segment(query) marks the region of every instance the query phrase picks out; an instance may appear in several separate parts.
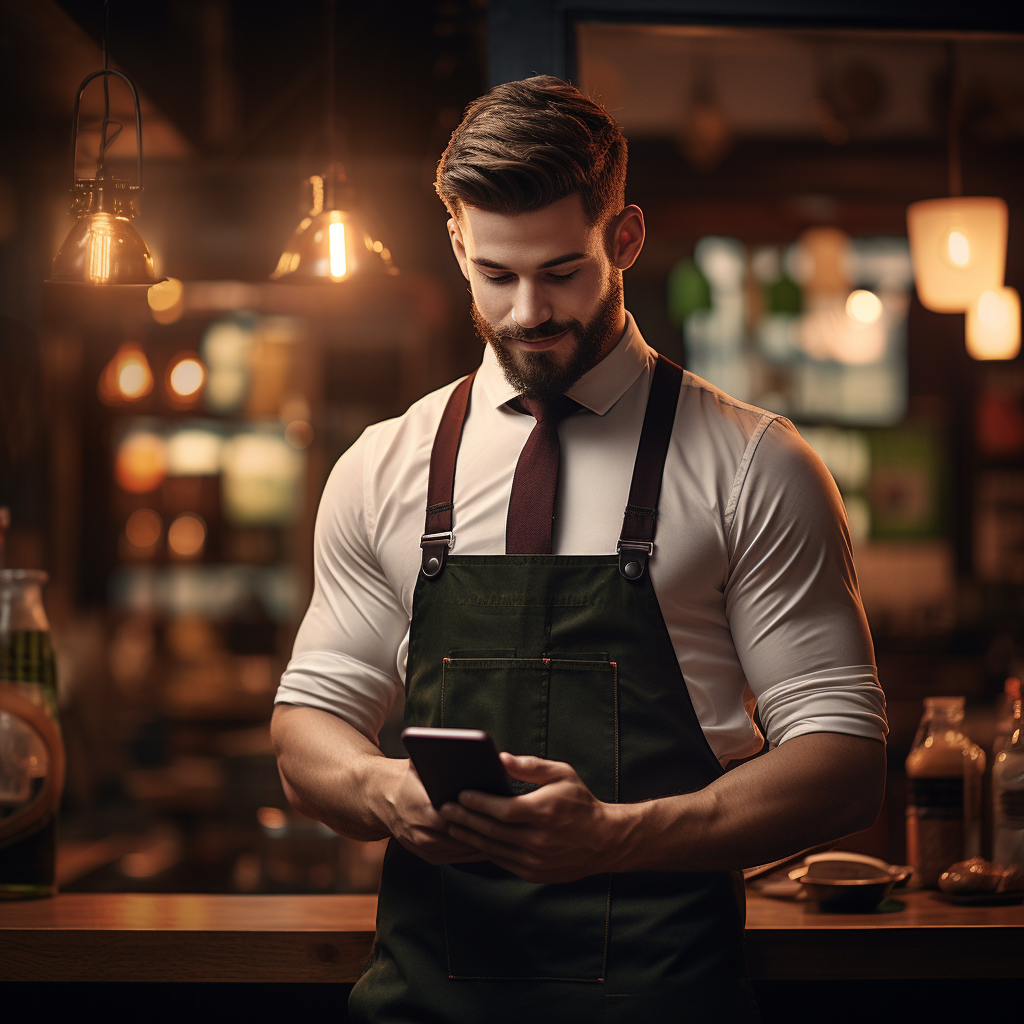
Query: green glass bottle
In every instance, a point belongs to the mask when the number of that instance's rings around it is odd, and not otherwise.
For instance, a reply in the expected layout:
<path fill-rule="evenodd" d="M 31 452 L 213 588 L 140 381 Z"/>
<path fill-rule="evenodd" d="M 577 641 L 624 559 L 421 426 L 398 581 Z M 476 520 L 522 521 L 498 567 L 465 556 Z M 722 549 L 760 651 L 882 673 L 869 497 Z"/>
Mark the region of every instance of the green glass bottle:
<path fill-rule="evenodd" d="M 48 576 L 42 571 L 0 569 L 0 899 L 48 896 L 56 893 L 56 856 L 58 809 L 64 778 L 64 751 L 58 724 L 55 660 L 41 592 Z"/>

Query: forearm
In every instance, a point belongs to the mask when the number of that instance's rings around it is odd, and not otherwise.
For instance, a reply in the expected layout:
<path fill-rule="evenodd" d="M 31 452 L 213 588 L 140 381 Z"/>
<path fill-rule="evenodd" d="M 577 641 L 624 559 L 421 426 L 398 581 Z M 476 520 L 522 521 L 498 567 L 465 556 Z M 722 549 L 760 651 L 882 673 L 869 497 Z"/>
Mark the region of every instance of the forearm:
<path fill-rule="evenodd" d="M 335 715 L 312 708 L 280 704 L 275 708 L 271 728 L 282 783 L 289 800 L 296 809 L 326 824 L 335 831 L 354 839 L 368 841 L 389 837 L 390 831 L 385 823 L 391 797 L 407 767 L 407 761 L 387 758 L 367 737 Z"/>
<path fill-rule="evenodd" d="M 629 805 L 611 805 L 611 834 L 619 836 L 613 856 L 615 870 L 733 870 L 765 863 L 870 827 L 877 815 L 885 785 L 885 746 L 879 741 L 832 733 L 814 733 L 792 739 L 768 753 L 737 767 L 700 792 Z"/>

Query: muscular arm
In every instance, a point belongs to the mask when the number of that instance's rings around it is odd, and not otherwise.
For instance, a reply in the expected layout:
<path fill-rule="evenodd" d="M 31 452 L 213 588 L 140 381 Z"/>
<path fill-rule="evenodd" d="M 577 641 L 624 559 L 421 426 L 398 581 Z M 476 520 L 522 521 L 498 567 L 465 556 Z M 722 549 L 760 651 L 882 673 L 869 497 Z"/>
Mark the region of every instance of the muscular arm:
<path fill-rule="evenodd" d="M 271 729 L 282 785 L 291 804 L 300 812 L 321 821 L 340 834 L 365 842 L 394 836 L 402 844 L 433 864 L 485 859 L 478 851 L 448 837 L 445 823 L 431 805 L 421 783 L 408 760 L 387 758 L 369 738 L 335 715 L 312 708 L 282 704 L 275 707 Z"/>
<path fill-rule="evenodd" d="M 700 792 L 634 804 L 606 804 L 596 800 L 568 764 L 502 755 L 510 775 L 542 785 L 531 794 L 510 799 L 464 792 L 458 804 L 447 804 L 441 809 L 452 837 L 476 848 L 500 865 L 530 881 L 563 881 L 607 871 L 660 870 L 700 871 L 737 869 L 774 860 L 870 827 L 879 810 L 884 785 L 885 749 L 880 741 L 832 733 L 813 733 L 793 739 L 765 755 L 740 766 Z"/>

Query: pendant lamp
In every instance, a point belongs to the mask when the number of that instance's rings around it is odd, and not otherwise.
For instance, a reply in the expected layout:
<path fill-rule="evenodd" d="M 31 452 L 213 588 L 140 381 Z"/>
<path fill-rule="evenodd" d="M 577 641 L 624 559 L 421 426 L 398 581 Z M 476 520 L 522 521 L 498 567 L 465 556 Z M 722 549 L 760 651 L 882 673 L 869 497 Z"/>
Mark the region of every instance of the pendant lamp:
<path fill-rule="evenodd" d="M 72 146 L 72 212 L 78 219 L 53 261 L 49 282 L 97 287 L 125 286 L 148 287 L 162 279 L 157 277 L 151 253 L 144 239 L 132 222 L 137 216 L 135 199 L 142 190 L 142 127 L 140 103 L 136 87 L 127 75 L 108 66 L 107 32 L 104 28 L 104 67 L 85 77 L 79 86 L 74 103 Z M 109 77 L 119 78 L 128 86 L 134 102 L 137 151 L 136 183 L 113 177 L 106 163 L 106 151 L 123 127 L 109 119 Z M 80 103 L 85 88 L 97 77 L 103 77 L 104 109 L 96 177 L 79 179 L 76 174 Z M 109 139 L 107 133 L 111 123 L 117 128 Z M 105 13 L 109 12 L 109 1 L 105 5 Z"/>
<path fill-rule="evenodd" d="M 1019 293 L 1009 286 L 984 291 L 968 308 L 966 320 L 966 342 L 968 353 L 976 360 L 1006 360 L 1015 358 L 1021 349 L 1021 307 Z"/>
<path fill-rule="evenodd" d="M 317 174 L 308 179 L 313 198 L 309 213 L 299 224 L 281 255 L 271 280 L 288 280 L 298 282 L 338 282 L 349 279 L 355 274 L 367 271 L 399 273 L 392 265 L 390 251 L 363 229 L 354 206 L 352 189 L 345 184 L 344 172 L 340 164 L 332 164 L 325 179 Z"/>
<path fill-rule="evenodd" d="M 994 197 L 952 197 L 912 203 L 907 209 L 907 222 L 915 280 L 920 301 L 929 310 L 942 313 L 965 312 L 982 292 L 1001 288 L 1004 280 L 1008 216 L 1007 205 L 1002 199 Z"/>
<path fill-rule="evenodd" d="M 947 46 L 947 64 L 949 75 L 949 98 L 947 120 L 947 157 L 949 197 L 912 203 L 907 210 L 907 223 L 916 289 L 922 306 L 937 313 L 966 312 L 983 292 L 1001 289 L 1004 283 L 1008 215 L 1006 202 L 996 197 L 963 197 L 962 192 L 962 174 L 960 153 L 959 86 L 954 45 L 951 41 Z"/>
<path fill-rule="evenodd" d="M 282 253 L 271 279 L 313 283 L 337 283 L 369 271 L 394 275 L 399 272 L 392 264 L 390 251 L 378 240 L 372 239 L 362 226 L 356 207 L 354 192 L 347 183 L 343 167 L 336 157 L 335 106 L 335 0 L 327 0 L 325 26 L 327 79 L 326 128 L 330 157 L 326 175 L 313 175 L 307 182 L 312 188 L 312 201 L 308 215 L 302 219 Z"/>

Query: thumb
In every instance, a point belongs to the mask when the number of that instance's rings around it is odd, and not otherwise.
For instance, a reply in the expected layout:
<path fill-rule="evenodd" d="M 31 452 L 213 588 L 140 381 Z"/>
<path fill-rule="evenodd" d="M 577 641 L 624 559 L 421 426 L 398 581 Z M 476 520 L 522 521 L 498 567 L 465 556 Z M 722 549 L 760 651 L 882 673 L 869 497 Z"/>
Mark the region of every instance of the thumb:
<path fill-rule="evenodd" d="M 521 756 L 513 755 L 507 752 L 502 752 L 500 756 L 506 771 L 511 777 L 517 780 L 541 785 L 557 781 L 564 778 L 573 773 L 573 769 L 567 763 L 547 760 L 531 756 Z"/>

